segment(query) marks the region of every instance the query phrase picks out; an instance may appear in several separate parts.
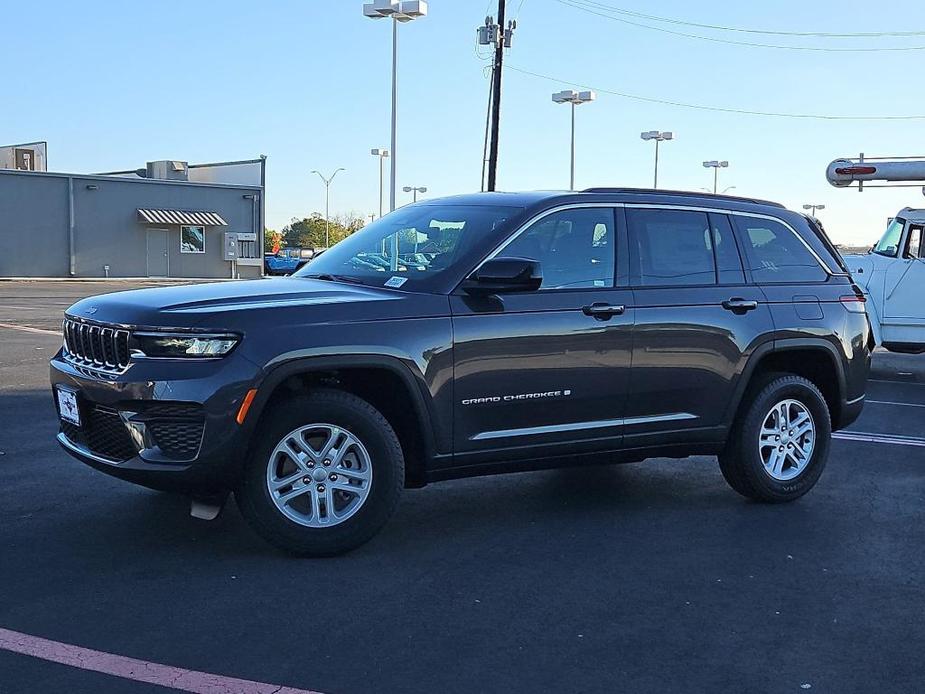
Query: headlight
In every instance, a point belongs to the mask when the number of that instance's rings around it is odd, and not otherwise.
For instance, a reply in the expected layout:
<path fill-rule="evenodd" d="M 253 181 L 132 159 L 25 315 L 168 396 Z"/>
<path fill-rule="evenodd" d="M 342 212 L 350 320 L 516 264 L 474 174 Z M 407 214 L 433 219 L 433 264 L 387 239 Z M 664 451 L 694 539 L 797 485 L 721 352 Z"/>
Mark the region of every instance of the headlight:
<path fill-rule="evenodd" d="M 224 356 L 231 352 L 240 340 L 239 336 L 230 334 L 214 335 L 182 335 L 147 333 L 135 333 L 133 336 L 134 348 L 144 356 L 154 358 L 216 358 Z"/>

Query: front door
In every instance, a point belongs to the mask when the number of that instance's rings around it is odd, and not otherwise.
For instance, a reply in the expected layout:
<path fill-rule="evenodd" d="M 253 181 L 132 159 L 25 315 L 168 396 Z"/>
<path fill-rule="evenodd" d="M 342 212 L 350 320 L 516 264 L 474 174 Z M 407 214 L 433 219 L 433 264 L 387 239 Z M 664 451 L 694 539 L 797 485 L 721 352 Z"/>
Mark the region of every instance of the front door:
<path fill-rule="evenodd" d="M 884 291 L 884 306 L 882 328 L 884 342 L 913 343 L 920 344 L 925 343 L 925 275 L 925 246 L 922 242 L 923 225 L 918 223 L 909 223 L 902 249 L 896 260 L 890 263 L 886 272 Z"/>
<path fill-rule="evenodd" d="M 544 279 L 539 290 L 479 298 L 458 294 L 451 297 L 454 329 L 455 379 L 454 426 L 456 461 L 461 464 L 498 456 L 528 458 L 541 446 L 544 453 L 575 453 L 619 447 L 621 440 L 625 390 L 630 362 L 633 315 L 630 290 L 616 285 L 625 282 L 626 259 L 616 252 L 618 235 L 613 207 L 587 207 L 556 211 L 533 223 L 497 253 L 497 257 L 522 257 L 540 261 Z"/>
<path fill-rule="evenodd" d="M 169 268 L 168 245 L 169 234 L 166 230 L 156 229 L 150 229 L 146 231 L 147 271 L 147 276 L 152 277 L 165 277 L 169 276 Z"/>
<path fill-rule="evenodd" d="M 631 275 L 636 312 L 631 379 L 626 412 L 625 444 L 626 448 L 670 442 L 674 433 L 677 440 L 712 439 L 719 435 L 735 384 L 743 370 L 755 338 L 774 329 L 765 297 L 757 286 L 747 284 L 736 238 L 727 215 L 687 210 L 627 206 L 625 211 L 630 245 Z"/>

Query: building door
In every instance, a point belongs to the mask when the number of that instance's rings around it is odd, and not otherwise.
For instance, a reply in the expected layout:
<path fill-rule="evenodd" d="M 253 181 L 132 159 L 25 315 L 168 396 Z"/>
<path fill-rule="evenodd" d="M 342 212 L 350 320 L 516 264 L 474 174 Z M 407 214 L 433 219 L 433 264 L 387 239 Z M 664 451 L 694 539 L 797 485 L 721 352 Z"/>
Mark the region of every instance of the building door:
<path fill-rule="evenodd" d="M 169 276 L 168 242 L 169 235 L 168 231 L 160 229 L 149 229 L 146 236 L 147 256 L 147 276 L 152 277 L 165 277 Z"/>

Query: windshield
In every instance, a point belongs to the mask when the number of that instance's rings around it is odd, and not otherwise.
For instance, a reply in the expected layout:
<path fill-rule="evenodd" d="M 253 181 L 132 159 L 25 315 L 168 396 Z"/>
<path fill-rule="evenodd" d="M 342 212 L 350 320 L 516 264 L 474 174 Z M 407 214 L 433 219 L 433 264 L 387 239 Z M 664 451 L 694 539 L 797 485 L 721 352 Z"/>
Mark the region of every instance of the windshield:
<path fill-rule="evenodd" d="M 893 219 L 882 237 L 872 249 L 872 252 L 882 255 L 891 257 L 895 257 L 897 254 L 906 220 L 898 217 Z"/>
<path fill-rule="evenodd" d="M 521 212 L 523 208 L 491 206 L 442 205 L 414 205 L 396 210 L 348 237 L 305 265 L 295 276 L 347 281 L 380 287 L 401 288 L 412 291 L 427 289 L 460 258 L 505 221 Z"/>

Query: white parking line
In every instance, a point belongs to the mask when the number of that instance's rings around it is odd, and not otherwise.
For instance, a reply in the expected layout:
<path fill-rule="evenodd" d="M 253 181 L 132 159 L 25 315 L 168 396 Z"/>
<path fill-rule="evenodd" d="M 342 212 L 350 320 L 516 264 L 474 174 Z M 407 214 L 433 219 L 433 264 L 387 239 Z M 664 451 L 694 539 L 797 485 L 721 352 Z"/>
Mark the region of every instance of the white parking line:
<path fill-rule="evenodd" d="M 838 439 L 865 442 L 918 447 L 925 447 L 925 439 L 913 437 L 909 437 L 894 435 L 859 432 L 842 431 L 831 434 L 833 438 Z"/>
<path fill-rule="evenodd" d="M 895 406 L 912 407 L 925 408 L 925 404 L 909 403 L 890 401 L 866 400 L 866 404 L 875 404 Z"/>
<path fill-rule="evenodd" d="M 170 689 L 201 694 L 321 694 L 316 692 L 178 668 L 80 647 L 0 628 L 0 649 L 82 669 L 140 682 L 149 683 Z"/>
<path fill-rule="evenodd" d="M 42 329 L 14 324 L 4 323 L 0 323 L 0 328 L 4 328 L 22 331 L 25 332 L 45 334 L 60 336 L 62 331 L 56 330 L 52 330 Z"/>

